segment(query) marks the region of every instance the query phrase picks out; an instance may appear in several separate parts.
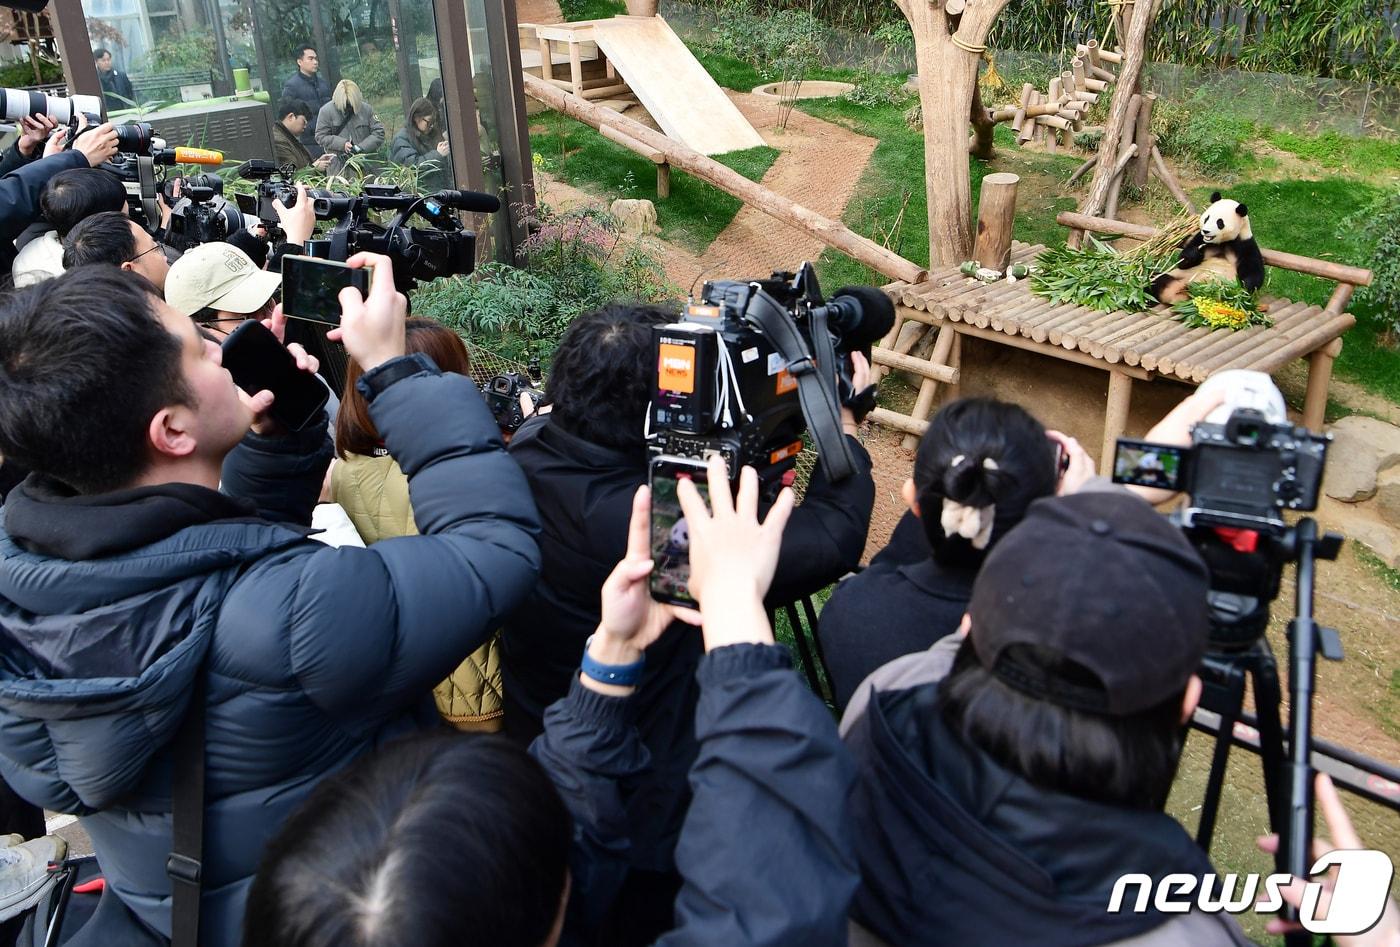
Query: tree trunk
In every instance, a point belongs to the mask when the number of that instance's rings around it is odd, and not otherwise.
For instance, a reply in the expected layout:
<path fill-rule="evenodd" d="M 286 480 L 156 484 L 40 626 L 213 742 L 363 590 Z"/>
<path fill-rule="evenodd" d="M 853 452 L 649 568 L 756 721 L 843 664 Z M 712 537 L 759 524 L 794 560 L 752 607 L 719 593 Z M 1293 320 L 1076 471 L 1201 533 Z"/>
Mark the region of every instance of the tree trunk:
<path fill-rule="evenodd" d="M 967 144 L 970 133 L 969 105 L 975 84 L 978 62 L 976 56 L 957 48 L 946 33 L 941 36 L 935 35 L 918 44 L 918 60 L 925 143 L 926 181 L 930 268 L 955 265 L 968 259 L 971 253 L 971 184 Z"/>
<path fill-rule="evenodd" d="M 971 106 L 969 119 L 973 130 L 973 135 L 969 148 L 971 156 L 984 160 L 991 160 L 994 156 L 994 131 L 996 122 L 982 103 L 979 85 L 974 78 Z"/>
<path fill-rule="evenodd" d="M 1137 90 L 1144 62 L 1147 31 L 1153 18 L 1155 4 L 1141 0 L 1134 4 L 1128 32 L 1123 43 L 1123 62 L 1113 94 L 1109 115 L 1099 150 L 1099 158 L 1088 194 L 1081 208 L 1081 213 L 1094 217 L 1104 208 L 1112 182 L 1123 136 L 1129 125 L 1129 106 Z"/>

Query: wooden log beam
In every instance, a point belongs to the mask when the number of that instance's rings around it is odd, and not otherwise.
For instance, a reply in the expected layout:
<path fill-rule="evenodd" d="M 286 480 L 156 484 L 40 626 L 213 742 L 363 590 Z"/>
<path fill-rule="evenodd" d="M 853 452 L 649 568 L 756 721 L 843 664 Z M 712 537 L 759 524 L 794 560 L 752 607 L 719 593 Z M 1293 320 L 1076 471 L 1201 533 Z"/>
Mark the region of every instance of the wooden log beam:
<path fill-rule="evenodd" d="M 819 214 L 747 179 L 737 172 L 681 143 L 618 112 L 570 94 L 534 76 L 528 75 L 523 78 L 526 94 L 562 113 L 600 130 L 605 126 L 611 126 L 633 139 L 663 154 L 670 165 L 700 178 L 774 218 L 814 237 L 890 278 L 911 283 L 921 282 L 927 274 L 923 267 L 854 232 L 839 222 Z"/>
<path fill-rule="evenodd" d="M 1167 166 L 1159 150 L 1154 142 L 1151 150 L 1152 170 L 1168 189 L 1175 199 L 1190 212 L 1196 213 L 1195 205 Z"/>
<path fill-rule="evenodd" d="M 882 407 L 876 407 L 870 412 L 869 417 L 872 421 L 917 437 L 921 437 L 927 432 L 930 422 L 926 421 L 917 421 L 911 418 Z"/>
<path fill-rule="evenodd" d="M 639 141 L 613 126 L 604 126 L 599 129 L 602 136 L 634 152 L 658 165 L 666 163 L 666 157 L 661 151 Z"/>
<path fill-rule="evenodd" d="M 1099 158 L 1096 155 L 1091 157 L 1080 166 L 1071 176 L 1066 183 L 1072 185 L 1098 162 Z"/>
<path fill-rule="evenodd" d="M 1145 55 L 1147 34 L 1154 12 L 1154 2 L 1135 3 L 1127 36 L 1121 40 L 1125 53 L 1122 71 L 1114 91 L 1100 151 L 1105 158 L 1097 164 L 1089 192 L 1080 208 L 1083 213 L 1093 216 L 1105 207 L 1112 180 L 1113 168 L 1107 164 L 1107 156 L 1116 155 L 1120 150 L 1126 128 L 1132 127 L 1129 121 L 1129 107 L 1136 92 L 1142 72 Z M 1096 44 L 1090 48 L 1092 62 L 1097 48 Z"/>
<path fill-rule="evenodd" d="M 872 349 L 872 362 L 886 367 L 908 372 L 922 378 L 946 384 L 956 384 L 959 380 L 959 371 L 944 364 L 935 364 L 931 361 L 897 353 L 877 347 Z"/>
<path fill-rule="evenodd" d="M 1373 275 L 1370 270 L 1261 247 L 1262 258 L 1269 265 L 1358 287 L 1371 285 Z M 1107 220 L 1102 218 L 1066 211 L 1058 214 L 1056 220 L 1061 226 L 1100 233 L 1121 235 L 1143 240 L 1152 238 L 1158 232 L 1151 227 L 1120 221 Z"/>
<path fill-rule="evenodd" d="M 1005 270 L 1009 262 L 1012 242 L 1017 190 L 1020 178 L 1016 174 L 1001 172 L 984 177 L 981 186 L 973 258 L 985 267 L 999 271 Z"/>
<path fill-rule="evenodd" d="M 1137 154 L 1132 167 L 1130 179 L 1133 186 L 1140 191 L 1147 186 L 1152 159 L 1153 137 L 1151 123 L 1154 109 L 1158 96 L 1154 93 L 1142 94 L 1140 105 L 1136 117 L 1133 141 L 1137 144 Z"/>

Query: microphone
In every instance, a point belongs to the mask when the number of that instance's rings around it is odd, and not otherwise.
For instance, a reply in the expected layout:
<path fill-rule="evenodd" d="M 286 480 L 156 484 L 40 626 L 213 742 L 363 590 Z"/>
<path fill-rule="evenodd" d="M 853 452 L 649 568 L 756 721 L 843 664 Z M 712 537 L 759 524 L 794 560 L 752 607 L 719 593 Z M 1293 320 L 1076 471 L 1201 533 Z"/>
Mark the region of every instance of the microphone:
<path fill-rule="evenodd" d="M 442 205 L 469 212 L 484 213 L 494 213 L 500 210 L 500 200 L 492 195 L 479 192 L 460 190 L 442 190 L 428 196 L 430 199 Z"/>
<path fill-rule="evenodd" d="M 870 347 L 881 340 L 894 327 L 895 311 L 893 304 L 882 290 L 867 285 L 840 288 L 831 297 L 830 304 L 842 310 L 843 317 L 840 321 L 847 348 L 868 353 Z"/>
<path fill-rule="evenodd" d="M 186 164 L 209 165 L 218 166 L 224 164 L 224 157 L 222 152 L 213 150 L 188 147 L 177 147 L 173 149 L 166 148 L 153 151 L 152 156 L 154 163 L 164 165 Z"/>

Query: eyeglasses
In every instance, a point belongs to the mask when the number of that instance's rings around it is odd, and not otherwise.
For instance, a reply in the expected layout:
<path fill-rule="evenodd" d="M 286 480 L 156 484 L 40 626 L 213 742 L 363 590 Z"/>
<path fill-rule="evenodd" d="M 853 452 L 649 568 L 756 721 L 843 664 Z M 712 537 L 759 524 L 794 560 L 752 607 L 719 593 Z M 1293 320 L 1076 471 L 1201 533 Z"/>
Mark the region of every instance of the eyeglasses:
<path fill-rule="evenodd" d="M 154 251 L 159 250 L 163 252 L 165 248 L 164 244 L 160 242 L 155 242 L 153 246 L 131 258 L 128 262 L 134 262 L 143 256 Z"/>

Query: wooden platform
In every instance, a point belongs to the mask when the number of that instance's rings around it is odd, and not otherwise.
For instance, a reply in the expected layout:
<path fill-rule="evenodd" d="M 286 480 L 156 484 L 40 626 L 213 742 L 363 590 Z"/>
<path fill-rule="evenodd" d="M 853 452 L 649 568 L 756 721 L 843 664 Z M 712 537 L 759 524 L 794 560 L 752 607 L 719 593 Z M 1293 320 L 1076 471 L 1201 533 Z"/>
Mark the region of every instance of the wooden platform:
<path fill-rule="evenodd" d="M 763 140 L 662 17 L 617 16 L 612 18 L 569 23 L 532 25 L 538 41 L 538 51 L 531 59 L 530 66 L 543 65 L 542 78 L 586 99 L 605 99 L 629 92 L 636 96 L 665 134 L 708 156 L 765 145 Z M 605 62 L 605 77 L 590 82 L 584 77 L 583 63 L 595 57 Z M 564 51 L 568 55 L 569 79 L 555 78 L 554 69 Z"/>
<path fill-rule="evenodd" d="M 1329 264 L 1357 282 L 1342 281 L 1327 308 L 1266 295 L 1261 299 L 1275 325 L 1235 331 L 1188 328 L 1165 307 L 1138 313 L 1097 311 L 1070 304 L 1058 305 L 1030 292 L 1029 281 L 984 283 L 966 277 L 953 268 L 932 273 L 925 282 L 890 284 L 884 288 L 896 305 L 896 326 L 873 356 L 877 365 L 910 370 L 924 379 L 919 406 L 927 417 L 937 384 L 958 384 L 960 336 L 971 336 L 1098 368 L 1110 373 L 1101 463 L 1108 463 L 1126 423 L 1133 381 L 1164 377 L 1198 385 L 1219 370 L 1250 369 L 1272 374 L 1299 357 L 1311 360 L 1304 416 L 1306 427 L 1321 429 L 1332 363 L 1341 348 L 1341 337 L 1356 321 L 1345 309 L 1353 287 L 1370 281 L 1369 271 Z M 899 349 L 902 328 L 910 321 L 936 327 L 939 335 L 932 354 L 920 360 Z M 927 427 L 927 420 L 878 409 L 874 419 L 920 436 Z M 1012 261 L 1031 263 L 1046 247 L 1013 243 Z M 1265 251 L 1275 266 L 1289 255 Z"/>

